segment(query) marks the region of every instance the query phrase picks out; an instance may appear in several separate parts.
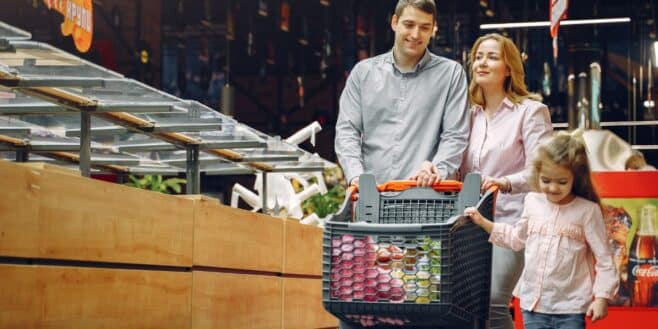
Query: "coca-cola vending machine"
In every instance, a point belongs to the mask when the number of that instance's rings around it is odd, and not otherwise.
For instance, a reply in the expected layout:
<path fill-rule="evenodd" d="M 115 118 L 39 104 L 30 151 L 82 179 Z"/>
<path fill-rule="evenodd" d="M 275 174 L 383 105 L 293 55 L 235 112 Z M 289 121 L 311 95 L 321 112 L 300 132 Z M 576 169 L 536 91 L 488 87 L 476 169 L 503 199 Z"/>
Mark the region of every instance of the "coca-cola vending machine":
<path fill-rule="evenodd" d="M 606 319 L 595 324 L 588 324 L 587 328 L 601 329 L 608 328 L 636 328 L 658 323 L 658 219 L 656 214 L 658 206 L 658 171 L 628 171 L 624 172 L 593 172 L 594 183 L 601 199 L 610 243 L 620 277 L 620 288 L 618 293 L 610 303 L 609 314 Z"/>
<path fill-rule="evenodd" d="M 658 224 L 656 214 L 656 209 L 658 205 L 658 190 L 652 181 L 658 183 L 658 172 L 619 172 L 609 173 L 594 173 L 595 183 L 601 197 L 608 235 L 614 258 L 620 278 L 620 287 L 618 295 L 609 304 L 619 306 L 658 307 Z M 639 185 L 627 188 L 617 180 L 622 178 L 626 184 L 636 181 Z"/>

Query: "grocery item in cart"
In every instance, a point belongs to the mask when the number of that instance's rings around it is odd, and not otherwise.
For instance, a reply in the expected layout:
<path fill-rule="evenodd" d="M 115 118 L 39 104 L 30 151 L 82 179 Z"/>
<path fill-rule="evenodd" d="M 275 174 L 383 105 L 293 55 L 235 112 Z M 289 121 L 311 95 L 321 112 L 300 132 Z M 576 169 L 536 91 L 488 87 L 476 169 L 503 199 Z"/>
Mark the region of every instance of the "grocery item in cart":
<path fill-rule="evenodd" d="M 375 242 L 376 237 L 369 235 L 357 239 L 351 233 L 333 237 L 331 244 L 332 261 L 334 265 L 331 270 L 331 295 L 335 298 L 345 301 L 385 301 L 395 303 L 401 303 L 405 301 L 426 304 L 433 300 L 437 301 L 440 297 L 439 291 L 441 255 L 440 242 L 433 240 L 427 236 L 411 240 L 405 240 L 400 236 L 392 238 L 390 243 L 385 237 L 379 243 Z"/>

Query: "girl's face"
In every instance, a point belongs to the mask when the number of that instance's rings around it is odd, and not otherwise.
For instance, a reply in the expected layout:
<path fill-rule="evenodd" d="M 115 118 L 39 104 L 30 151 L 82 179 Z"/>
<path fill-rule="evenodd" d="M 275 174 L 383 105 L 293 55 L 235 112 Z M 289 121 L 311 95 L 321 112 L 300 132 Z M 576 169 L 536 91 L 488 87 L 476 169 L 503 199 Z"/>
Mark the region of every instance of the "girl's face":
<path fill-rule="evenodd" d="M 545 194 L 548 200 L 556 204 L 566 204 L 573 200 L 575 197 L 572 192 L 572 190 L 574 179 L 572 172 L 567 168 L 554 163 L 550 161 L 543 162 L 539 174 L 539 187 L 541 192 Z"/>
<path fill-rule="evenodd" d="M 500 43 L 493 39 L 488 39 L 481 42 L 478 47 L 473 60 L 472 68 L 473 78 L 478 85 L 483 88 L 493 87 L 495 88 L 499 88 L 504 86 L 505 79 L 510 75 L 510 70 L 502 58 L 502 52 Z"/>

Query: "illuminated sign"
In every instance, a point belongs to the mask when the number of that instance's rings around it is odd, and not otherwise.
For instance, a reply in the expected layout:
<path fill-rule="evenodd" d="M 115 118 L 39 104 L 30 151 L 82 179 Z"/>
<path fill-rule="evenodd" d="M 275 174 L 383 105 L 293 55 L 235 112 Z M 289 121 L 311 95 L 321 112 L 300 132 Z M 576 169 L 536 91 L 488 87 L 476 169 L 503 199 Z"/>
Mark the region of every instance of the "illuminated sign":
<path fill-rule="evenodd" d="M 71 36 L 78 51 L 83 52 L 88 51 L 91 45 L 93 36 L 93 7 L 92 0 L 44 0 L 44 2 L 49 9 L 57 11 L 64 16 L 64 21 L 61 25 L 61 31 L 64 36 Z"/>

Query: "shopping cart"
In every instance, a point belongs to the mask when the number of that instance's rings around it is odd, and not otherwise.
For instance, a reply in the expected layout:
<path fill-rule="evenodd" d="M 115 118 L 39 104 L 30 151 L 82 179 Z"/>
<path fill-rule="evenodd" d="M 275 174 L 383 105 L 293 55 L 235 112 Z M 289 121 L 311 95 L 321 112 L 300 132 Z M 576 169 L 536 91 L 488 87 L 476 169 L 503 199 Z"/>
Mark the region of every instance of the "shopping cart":
<path fill-rule="evenodd" d="M 480 195 L 480 175 L 468 174 L 463 184 L 455 181 L 443 181 L 432 188 L 417 188 L 414 181 L 395 181 L 377 187 L 373 175 L 361 175 L 359 188 L 350 190 L 340 211 L 326 222 L 323 240 L 323 302 L 325 309 L 347 324 L 358 327 L 371 327 L 484 328 L 488 313 L 492 248 L 487 233 L 462 215 L 465 207 L 474 206 L 486 217 L 493 218 L 497 188 Z"/>

